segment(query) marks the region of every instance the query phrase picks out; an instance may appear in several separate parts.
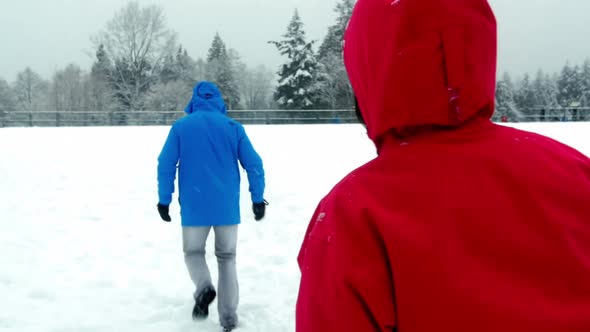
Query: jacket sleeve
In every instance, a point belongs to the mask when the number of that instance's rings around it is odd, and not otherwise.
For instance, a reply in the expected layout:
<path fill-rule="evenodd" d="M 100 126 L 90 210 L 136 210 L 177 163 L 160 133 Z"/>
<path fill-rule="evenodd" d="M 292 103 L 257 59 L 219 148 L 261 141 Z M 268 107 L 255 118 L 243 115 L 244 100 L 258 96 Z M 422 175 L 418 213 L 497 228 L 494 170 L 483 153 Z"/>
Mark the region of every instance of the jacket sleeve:
<path fill-rule="evenodd" d="M 243 127 L 239 125 L 238 134 L 238 158 L 240 163 L 247 173 L 249 185 L 249 190 L 251 194 L 251 198 L 252 202 L 259 203 L 264 200 L 265 180 L 265 175 L 262 160 L 254 148 Z"/>
<path fill-rule="evenodd" d="M 396 324 L 395 301 L 392 272 L 384 244 L 378 231 L 366 217 L 350 208 L 347 203 L 337 206 L 331 202 L 329 195 L 318 207 L 312 218 L 297 260 L 302 274 L 296 309 L 296 332 L 352 331 L 375 332 L 395 331 Z"/>
<path fill-rule="evenodd" d="M 180 153 L 179 149 L 180 147 L 179 138 L 174 129 L 173 126 L 169 133 L 168 137 L 160 154 L 158 160 L 158 186 L 159 204 L 168 205 L 172 202 L 172 195 L 175 189 L 174 184 L 176 178 L 177 168 Z"/>

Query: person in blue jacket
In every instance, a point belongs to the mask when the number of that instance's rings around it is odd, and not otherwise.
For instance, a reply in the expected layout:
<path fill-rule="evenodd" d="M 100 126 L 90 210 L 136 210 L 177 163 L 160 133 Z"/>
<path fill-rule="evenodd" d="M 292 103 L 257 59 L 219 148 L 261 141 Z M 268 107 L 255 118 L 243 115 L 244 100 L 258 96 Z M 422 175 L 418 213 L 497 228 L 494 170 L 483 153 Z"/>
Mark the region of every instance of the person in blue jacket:
<path fill-rule="evenodd" d="M 237 309 L 239 298 L 236 264 L 237 228 L 240 221 L 240 163 L 247 173 L 255 220 L 261 220 L 264 216 L 267 203 L 264 198 L 265 178 L 262 160 L 251 143 L 242 125 L 226 115 L 226 108 L 221 93 L 215 84 L 208 82 L 200 82 L 194 89 L 192 98 L 185 110 L 188 115 L 174 122 L 158 160 L 158 190 L 159 196 L 158 211 L 164 221 L 170 222 L 169 207 L 171 203 L 176 175 L 178 169 L 179 202 L 181 207 L 183 246 L 185 260 L 190 276 L 196 287 L 193 319 L 205 319 L 208 315 L 208 307 L 217 295 L 205 258 L 205 245 L 209 233 L 212 227 L 215 234 L 215 254 L 217 258 L 219 272 L 218 289 L 219 293 L 218 306 L 220 322 L 225 331 L 229 331 L 237 325 Z"/>

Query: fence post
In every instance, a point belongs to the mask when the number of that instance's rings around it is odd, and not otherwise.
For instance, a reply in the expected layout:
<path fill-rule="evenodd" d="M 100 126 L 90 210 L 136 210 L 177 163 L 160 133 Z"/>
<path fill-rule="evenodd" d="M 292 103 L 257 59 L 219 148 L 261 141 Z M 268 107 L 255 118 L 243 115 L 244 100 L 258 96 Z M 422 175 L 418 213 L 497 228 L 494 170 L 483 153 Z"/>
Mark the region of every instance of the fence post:
<path fill-rule="evenodd" d="M 29 126 L 32 127 L 33 127 L 33 115 L 32 111 L 29 111 Z"/>
<path fill-rule="evenodd" d="M 112 128 L 113 124 L 113 111 L 110 111 L 109 114 L 109 126 L 111 126 Z"/>

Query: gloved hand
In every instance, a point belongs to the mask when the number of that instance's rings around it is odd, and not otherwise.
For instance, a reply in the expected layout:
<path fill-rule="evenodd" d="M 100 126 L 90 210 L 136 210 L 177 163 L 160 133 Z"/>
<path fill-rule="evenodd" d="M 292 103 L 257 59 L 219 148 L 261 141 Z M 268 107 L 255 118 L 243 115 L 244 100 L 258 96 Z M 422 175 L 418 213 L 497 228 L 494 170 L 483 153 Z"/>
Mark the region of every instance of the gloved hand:
<path fill-rule="evenodd" d="M 169 206 L 167 205 L 163 205 L 158 203 L 157 206 L 159 214 L 163 221 L 170 222 L 171 220 L 171 218 L 169 214 Z"/>
<path fill-rule="evenodd" d="M 262 201 L 264 202 L 257 203 L 253 203 L 253 211 L 255 218 L 256 221 L 259 221 L 264 218 L 265 214 L 265 210 L 267 205 L 269 205 L 269 203 L 265 200 Z"/>

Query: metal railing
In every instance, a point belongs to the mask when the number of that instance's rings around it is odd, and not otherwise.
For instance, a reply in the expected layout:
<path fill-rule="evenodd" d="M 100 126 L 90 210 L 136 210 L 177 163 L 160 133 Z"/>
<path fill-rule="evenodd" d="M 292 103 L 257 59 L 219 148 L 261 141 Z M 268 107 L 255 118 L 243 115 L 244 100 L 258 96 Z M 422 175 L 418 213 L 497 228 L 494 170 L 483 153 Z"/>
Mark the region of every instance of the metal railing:
<path fill-rule="evenodd" d="M 494 116 L 494 120 L 501 122 L 553 122 L 586 121 L 590 121 L 590 107 L 560 107 L 556 108 L 544 107 L 533 107 L 531 108 L 519 110 L 512 112 L 502 109 L 497 109 L 496 113 Z"/>
<path fill-rule="evenodd" d="M 5 112 L 0 114 L 0 127 L 31 127 L 35 126 L 44 127 L 77 126 L 140 126 L 169 125 L 186 114 L 182 112 L 151 112 L 147 111 L 137 112 L 123 112 L 119 111 L 107 112 L 81 111 L 67 112 L 45 111 L 34 111 L 32 112 Z M 228 116 L 243 124 L 303 124 L 354 123 L 358 122 L 354 111 L 348 110 L 239 110 L 237 111 L 228 111 Z"/>
<path fill-rule="evenodd" d="M 50 111 L 10 112 L 0 111 L 0 127 L 49 127 L 72 126 L 146 126 L 169 125 L 186 114 L 182 112 L 161 111 L 157 112 L 149 111 L 134 112 L 112 111 L 105 112 L 91 111 Z M 351 110 L 235 110 L 227 112 L 229 116 L 243 124 L 321 124 L 358 123 L 355 112 Z M 498 109 L 492 120 L 499 122 L 540 122 L 573 121 L 590 121 L 590 107 L 566 108 L 546 108 L 538 107 L 511 113 Z"/>

